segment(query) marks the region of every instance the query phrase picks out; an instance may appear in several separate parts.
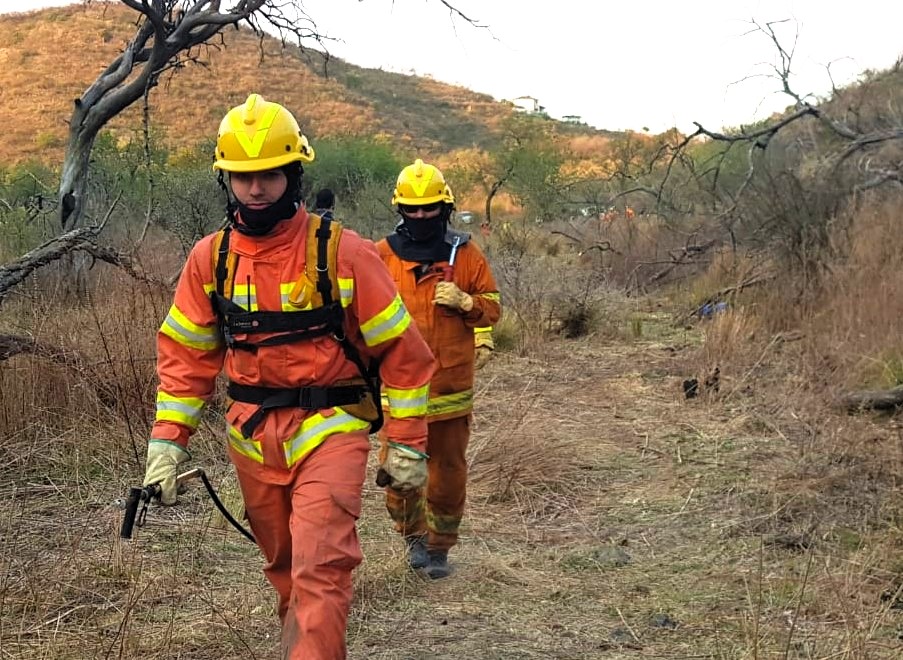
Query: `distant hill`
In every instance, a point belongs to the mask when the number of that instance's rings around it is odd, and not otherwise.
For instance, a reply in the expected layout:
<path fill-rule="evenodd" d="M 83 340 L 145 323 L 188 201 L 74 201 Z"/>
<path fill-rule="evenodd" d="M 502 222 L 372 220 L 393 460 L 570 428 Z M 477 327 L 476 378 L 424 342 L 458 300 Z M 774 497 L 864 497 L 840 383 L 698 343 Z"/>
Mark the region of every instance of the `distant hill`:
<path fill-rule="evenodd" d="M 223 42 L 198 52 L 200 62 L 163 78 L 152 94 L 152 122 L 168 147 L 191 146 L 212 137 L 223 114 L 253 91 L 286 105 L 295 113 L 308 137 L 382 134 L 421 153 L 447 152 L 468 147 L 491 148 L 499 135 L 500 124 L 515 110 L 510 103 L 496 101 L 490 96 L 422 77 L 361 68 L 312 50 L 283 49 L 278 39 L 260 39 L 248 30 L 223 32 Z M 0 143 L 0 163 L 11 164 L 34 158 L 46 162 L 58 162 L 63 156 L 72 103 L 120 51 L 134 31 L 135 13 L 122 5 L 103 3 L 0 16 L 0 123 L 4 128 L 4 138 Z M 126 135 L 140 127 L 140 108 L 132 107 L 110 127 Z M 611 134 L 584 126 L 557 122 L 560 132 L 575 136 L 601 137 Z"/>

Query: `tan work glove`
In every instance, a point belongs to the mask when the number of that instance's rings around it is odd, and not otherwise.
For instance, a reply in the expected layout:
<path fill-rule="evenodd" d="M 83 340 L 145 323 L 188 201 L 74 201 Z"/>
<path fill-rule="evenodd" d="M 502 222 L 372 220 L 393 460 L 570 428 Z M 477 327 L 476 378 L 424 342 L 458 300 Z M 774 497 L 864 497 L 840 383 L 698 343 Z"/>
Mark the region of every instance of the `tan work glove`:
<path fill-rule="evenodd" d="M 380 467 L 391 479 L 387 485 L 395 490 L 404 491 L 420 488 L 427 482 L 427 455 L 408 446 L 389 441 L 387 449 L 386 457 Z"/>
<path fill-rule="evenodd" d="M 443 282 L 437 283 L 435 290 L 434 303 L 465 312 L 470 312 L 473 308 L 473 300 L 471 296 L 462 290 L 453 282 Z"/>
<path fill-rule="evenodd" d="M 482 369 L 491 359 L 493 355 L 493 349 L 487 346 L 479 346 L 475 348 L 474 369 L 477 370 Z"/>
<path fill-rule="evenodd" d="M 176 503 L 178 494 L 176 480 L 179 470 L 179 466 L 190 460 L 191 456 L 188 451 L 176 443 L 170 441 L 151 439 L 148 445 L 146 472 L 143 485 L 159 484 L 161 489 L 160 494 L 160 502 L 165 505 L 172 505 Z"/>

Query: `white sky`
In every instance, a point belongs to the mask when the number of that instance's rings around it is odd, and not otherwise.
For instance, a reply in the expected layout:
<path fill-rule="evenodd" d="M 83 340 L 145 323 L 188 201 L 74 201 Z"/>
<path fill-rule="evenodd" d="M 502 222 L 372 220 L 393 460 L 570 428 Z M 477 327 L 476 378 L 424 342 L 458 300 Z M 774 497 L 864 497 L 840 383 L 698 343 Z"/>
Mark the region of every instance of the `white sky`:
<path fill-rule="evenodd" d="M 791 103 L 770 73 L 778 52 L 765 34 L 751 32 L 753 19 L 760 23 L 787 20 L 776 28 L 782 44 L 789 50 L 796 39 L 792 84 L 798 93 L 824 96 L 832 89 L 827 64 L 837 86 L 853 81 L 864 69 L 888 69 L 903 52 L 903 2 L 888 0 L 860 0 L 845 4 L 819 0 L 448 0 L 454 6 L 489 29 L 476 29 L 450 14 L 438 0 L 305 0 L 303 5 L 322 31 L 343 41 L 330 44 L 331 53 L 359 66 L 426 75 L 504 100 L 526 95 L 536 97 L 551 116 L 577 115 L 596 128 L 662 131 L 674 126 L 692 132 L 694 120 L 714 130 L 763 118 Z M 2 0 L 3 12 L 72 3 L 68 0 Z"/>

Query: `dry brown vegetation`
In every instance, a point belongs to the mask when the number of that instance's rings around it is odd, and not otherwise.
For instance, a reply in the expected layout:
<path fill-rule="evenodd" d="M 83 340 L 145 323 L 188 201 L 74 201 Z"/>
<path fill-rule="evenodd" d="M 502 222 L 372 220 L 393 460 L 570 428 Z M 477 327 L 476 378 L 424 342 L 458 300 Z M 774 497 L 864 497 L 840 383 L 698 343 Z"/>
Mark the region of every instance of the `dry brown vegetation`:
<path fill-rule="evenodd" d="M 479 375 L 477 422 L 472 444 L 470 506 L 461 544 L 453 553 L 458 575 L 442 583 L 428 584 L 406 571 L 401 544 L 390 528 L 377 487 L 367 482 L 361 529 L 367 559 L 358 572 L 349 636 L 351 658 L 644 658 L 898 658 L 903 630 L 902 429 L 894 417 L 850 416 L 833 407 L 830 384 L 842 374 L 866 373 L 862 346 L 896 344 L 893 306 L 858 304 L 880 286 L 872 231 L 862 231 L 843 286 L 824 289 L 837 315 L 803 313 L 776 290 L 735 298 L 731 310 L 708 321 L 676 324 L 684 305 L 648 297 L 626 298 L 614 288 L 595 289 L 587 298 L 598 312 L 589 335 L 576 339 L 555 338 L 555 312 L 512 352 L 504 351 Z M 76 307 L 48 303 L 28 289 L 7 306 L 3 330 L 29 331 L 44 344 L 58 346 L 66 361 L 21 355 L 0 363 L 2 458 L 0 646 L 9 658 L 272 658 L 278 645 L 273 602 L 256 549 L 223 523 L 198 485 L 174 509 L 154 509 L 131 543 L 117 538 L 122 513 L 113 503 L 140 479 L 144 439 L 153 413 L 153 332 L 168 303 L 168 292 L 138 287 L 99 267 L 96 285 L 118 295 Z M 534 236 L 526 246 L 495 239 L 487 246 L 503 279 L 518 272 L 517 288 L 508 282 L 509 313 L 526 312 L 546 295 L 578 297 L 585 283 L 567 280 L 575 265 Z M 239 502 L 213 410 L 193 444 L 195 457 L 234 508 Z M 720 389 L 685 401 L 681 379 L 706 372 L 721 367 Z M 894 220 L 890 205 L 861 220 L 877 231 Z M 725 281 L 735 272 L 724 256 L 711 277 Z M 882 252 L 894 260 L 901 251 L 881 241 Z M 150 260 L 149 267 L 168 271 L 173 264 Z M 148 254 L 166 254 L 161 244 Z"/>
<path fill-rule="evenodd" d="M 466 89 L 414 76 L 357 67 L 334 58 L 325 63 L 321 53 L 311 50 L 300 53 L 293 47 L 283 50 L 276 39 L 260 40 L 248 31 L 225 31 L 223 44 L 197 51 L 199 63 L 186 66 L 174 75 L 163 75 L 160 86 L 152 95 L 152 123 L 163 134 L 165 144 L 172 148 L 193 146 L 209 139 L 225 111 L 256 91 L 279 101 L 294 111 L 309 137 L 387 134 L 403 145 L 430 152 L 492 142 L 501 120 L 512 112 L 511 106 Z M 0 150 L 0 161 L 10 164 L 34 158 L 48 163 L 62 159 L 72 102 L 109 63 L 134 31 L 134 13 L 119 3 L 93 3 L 87 6 L 78 5 L 36 12 L 0 16 L 0 89 L 4 90 L 0 121 L 9 129 Z M 111 126 L 124 139 L 130 139 L 140 124 L 140 108 L 131 108 Z"/>
<path fill-rule="evenodd" d="M 903 243 L 899 186 L 853 194 L 827 216 L 800 217 L 799 190 L 776 181 L 749 194 L 736 246 L 724 241 L 698 253 L 687 250 L 719 235 L 712 218 L 644 213 L 631 222 L 580 216 L 539 227 L 514 206 L 484 245 L 500 283 L 506 315 L 496 327 L 497 356 L 479 375 L 468 512 L 460 545 L 453 552 L 456 576 L 428 584 L 409 572 L 370 472 L 360 526 L 366 560 L 355 575 L 356 594 L 348 634 L 351 658 L 652 658 L 890 660 L 903 655 L 903 429 L 898 411 L 849 413 L 836 402 L 846 390 L 903 385 Z M 197 484 L 175 508 L 153 508 L 132 542 L 117 538 L 122 513 L 115 503 L 142 477 L 145 440 L 153 418 L 154 334 L 172 293 L 99 263 L 91 272 L 91 296 L 77 304 L 65 301 L 57 274 L 45 269 L 4 301 L 0 336 L 30 337 L 41 350 L 0 357 L 0 505 L 0 658 L 271 658 L 277 654 L 279 630 L 257 550 L 223 522 Z M 323 129 L 350 103 L 363 131 L 403 130 L 428 141 L 424 126 L 391 123 L 381 112 L 396 101 L 378 80 L 396 80 L 398 97 L 424 89 L 448 106 L 447 131 L 474 129 L 460 118 L 494 111 L 478 96 L 458 105 L 457 89 L 403 75 L 394 78 L 336 63 L 329 80 L 309 72 L 302 94 L 318 94 L 319 106 L 299 105 L 310 124 Z M 191 448 L 233 511 L 241 504 L 223 447 L 220 403 L 215 401 Z M 841 90 L 833 109 L 866 128 L 893 120 L 900 87 L 890 77 L 883 88 Z M 179 241 L 155 229 L 138 254 L 146 272 L 166 278 L 178 269 Z M 91 24 L 103 51 L 120 31 L 96 8 L 49 13 L 69 28 Z M 653 140 L 638 136 L 606 137 L 613 158 L 632 176 Z M 2 39 L 61 38 L 53 23 L 1 18 Z M 792 173 L 805 185 L 822 183 L 823 153 L 801 151 Z M 194 79 L 188 76 L 160 107 L 181 118 Z M 786 144 L 814 146 L 819 128 L 811 122 L 789 132 Z M 598 139 L 563 134 L 576 154 L 589 155 Z M 709 299 L 727 303 L 724 311 L 702 319 L 695 311 Z M 899 160 L 899 139 L 882 146 L 883 163 Z M 209 118 L 179 121 L 214 121 L 228 103 L 212 108 L 198 96 Z M 683 380 L 699 380 L 699 396 L 685 399 Z M 258 68 L 229 63 L 252 81 Z M 858 173 L 840 169 L 832 185 Z"/>

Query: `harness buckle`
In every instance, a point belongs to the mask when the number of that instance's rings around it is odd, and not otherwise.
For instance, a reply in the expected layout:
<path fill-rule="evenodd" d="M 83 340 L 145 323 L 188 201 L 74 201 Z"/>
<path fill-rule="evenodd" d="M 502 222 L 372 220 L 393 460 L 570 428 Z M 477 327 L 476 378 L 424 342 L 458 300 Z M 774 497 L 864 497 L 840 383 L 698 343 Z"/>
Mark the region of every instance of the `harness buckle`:
<path fill-rule="evenodd" d="M 300 408 L 307 410 L 315 410 L 324 409 L 330 407 L 328 400 L 328 394 L 326 389 L 320 388 L 305 387 L 299 389 L 298 404 Z"/>

